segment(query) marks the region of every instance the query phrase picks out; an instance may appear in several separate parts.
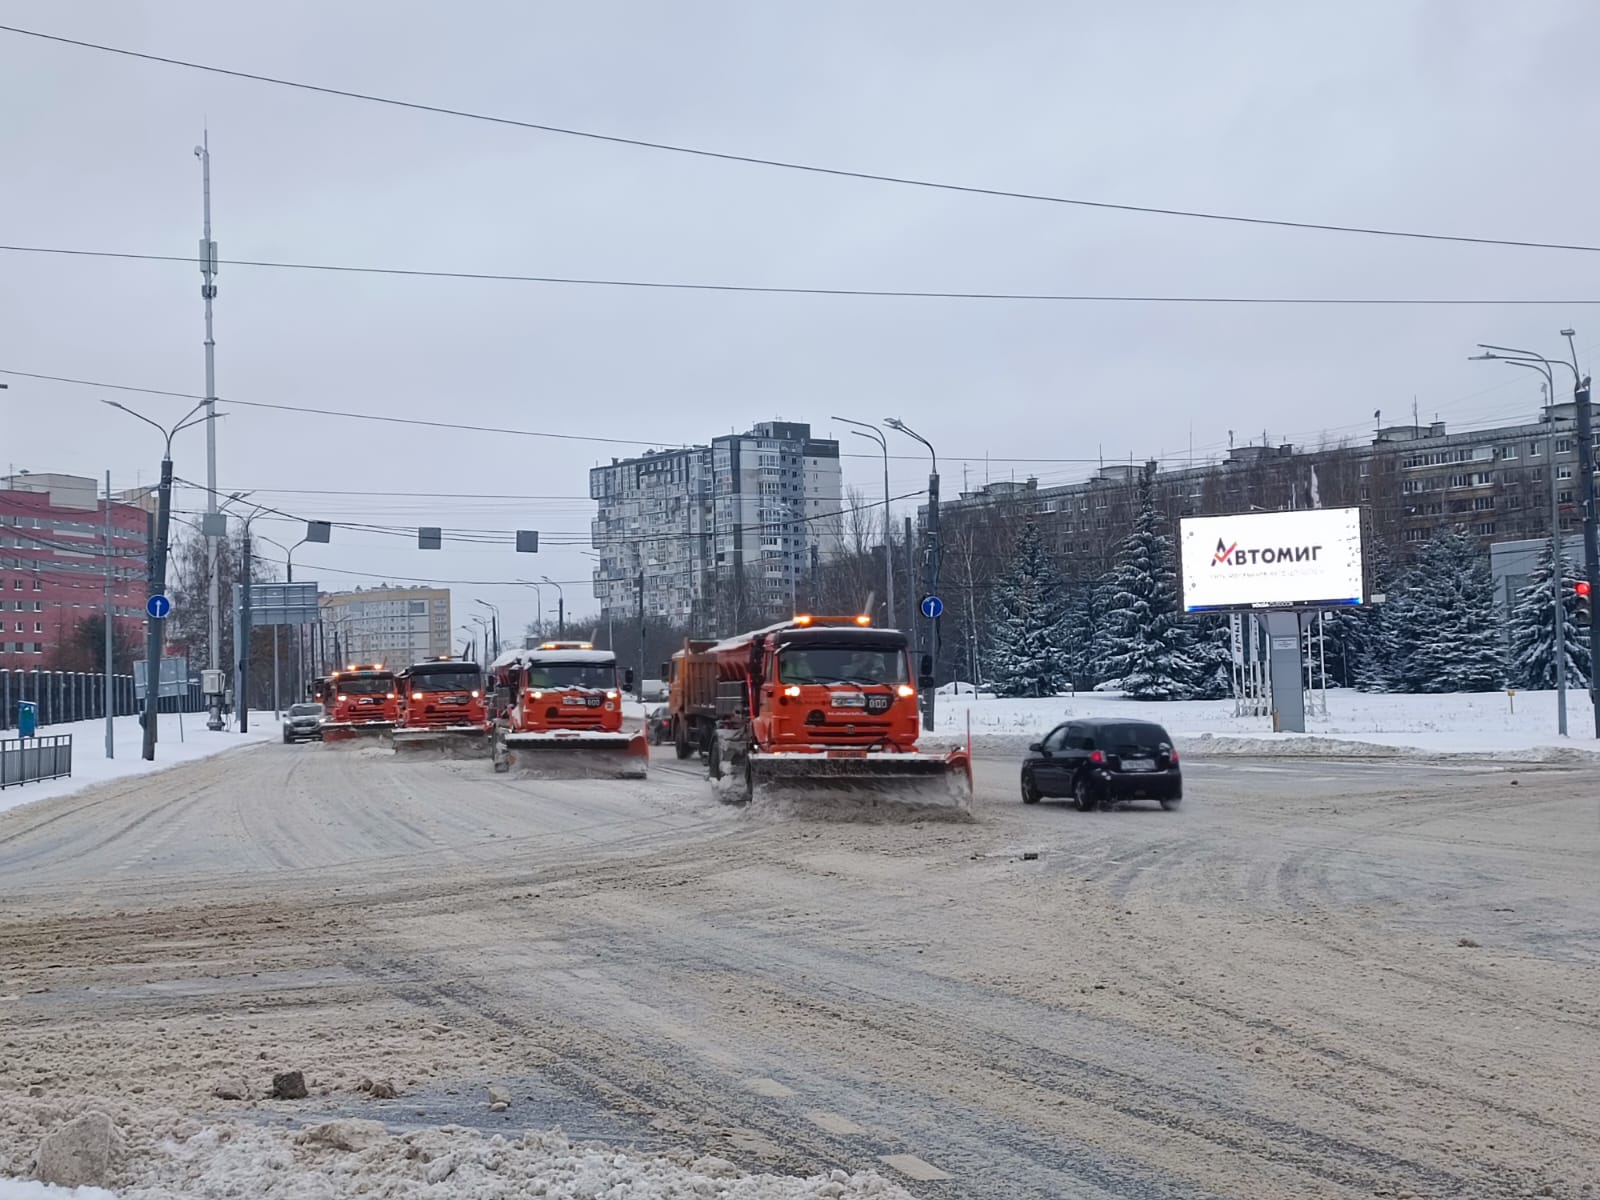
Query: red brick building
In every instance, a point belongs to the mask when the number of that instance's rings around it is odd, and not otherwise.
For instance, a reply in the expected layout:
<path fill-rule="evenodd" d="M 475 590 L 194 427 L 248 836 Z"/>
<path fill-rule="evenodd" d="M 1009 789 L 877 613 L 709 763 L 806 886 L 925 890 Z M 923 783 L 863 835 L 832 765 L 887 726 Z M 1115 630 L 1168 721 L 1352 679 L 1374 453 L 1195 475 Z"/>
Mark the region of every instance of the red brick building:
<path fill-rule="evenodd" d="M 63 669 L 80 666 L 71 659 L 82 652 L 73 645 L 80 622 L 103 613 L 106 569 L 105 536 L 106 505 L 93 478 L 56 474 L 22 474 L 0 478 L 0 670 Z M 146 512 L 131 504 L 111 503 L 114 620 L 118 636 L 142 645 L 147 551 Z"/>

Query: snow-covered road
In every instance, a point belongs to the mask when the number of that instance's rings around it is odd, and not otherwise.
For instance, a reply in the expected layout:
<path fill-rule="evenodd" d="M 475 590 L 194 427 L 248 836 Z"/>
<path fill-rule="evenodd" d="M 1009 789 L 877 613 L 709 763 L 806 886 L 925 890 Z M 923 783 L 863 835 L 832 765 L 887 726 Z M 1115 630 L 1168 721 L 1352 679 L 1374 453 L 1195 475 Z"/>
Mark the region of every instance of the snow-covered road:
<path fill-rule="evenodd" d="M 402 1131 L 458 1124 L 513 1139 L 502 1152 L 461 1133 L 425 1144 L 464 1163 L 525 1163 L 520 1130 L 553 1126 L 654 1152 L 678 1147 L 813 1182 L 740 1185 L 754 1197 L 871 1194 L 816 1172 L 880 1172 L 921 1197 L 1369 1196 L 1377 1192 L 1503 1197 L 1600 1185 L 1600 1146 L 1585 1096 L 1600 1062 L 1594 786 L 1589 771 L 1274 759 L 1195 763 L 1183 809 L 1092 814 L 1016 803 L 1013 763 L 981 761 L 976 822 L 871 825 L 774 819 L 719 807 L 694 773 L 660 757 L 647 783 L 497 779 L 485 764 L 409 763 L 365 751 L 270 745 L 0 816 L 1 1173 L 26 1174 L 36 1133 L 87 1098 L 116 1113 L 137 1149 L 114 1184 L 180 1181 L 200 1195 L 225 1194 L 161 1151 L 180 1113 L 222 1130 L 195 1161 L 255 1137 L 249 1125 L 364 1117 Z M 275 1135 L 260 1195 L 295 1195 L 329 1174 L 425 1196 L 429 1166 L 396 1141 L 357 1153 Z M 305 1071 L 306 1100 L 264 1100 L 274 1071 Z M 510 1108 L 490 1111 L 488 1087 L 505 1088 Z"/>

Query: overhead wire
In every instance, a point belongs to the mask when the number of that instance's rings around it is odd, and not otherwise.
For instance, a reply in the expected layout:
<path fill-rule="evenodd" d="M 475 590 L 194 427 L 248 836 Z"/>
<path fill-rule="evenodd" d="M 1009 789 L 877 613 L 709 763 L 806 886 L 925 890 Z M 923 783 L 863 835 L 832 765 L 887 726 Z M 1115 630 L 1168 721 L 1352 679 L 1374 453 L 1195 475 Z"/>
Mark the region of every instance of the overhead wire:
<path fill-rule="evenodd" d="M 563 126 L 319 84 L 221 66 L 0 23 L 0 31 L 72 47 L 231 78 L 419 112 L 634 148 L 821 176 L 946 192 L 1097 210 L 1273 228 L 1431 242 L 1596 253 L 1600 245 L 1448 233 L 1267 217 L 1161 205 L 1117 202 L 934 180 L 905 175 L 850 169 L 772 157 L 744 154 Z"/>
<path fill-rule="evenodd" d="M 276 270 L 485 282 L 520 283 L 626 289 L 880 299 L 912 299 L 1071 304 L 1122 304 L 1387 307 L 1523 307 L 1528 306 L 1585 307 L 1600 304 L 1600 297 L 1397 297 L 1275 296 L 1131 293 L 1063 293 L 963 290 L 936 290 L 770 285 L 549 275 L 254 259 L 218 259 L 218 265 Z M 146 262 L 198 264 L 195 256 L 0 243 L 0 252 Z"/>

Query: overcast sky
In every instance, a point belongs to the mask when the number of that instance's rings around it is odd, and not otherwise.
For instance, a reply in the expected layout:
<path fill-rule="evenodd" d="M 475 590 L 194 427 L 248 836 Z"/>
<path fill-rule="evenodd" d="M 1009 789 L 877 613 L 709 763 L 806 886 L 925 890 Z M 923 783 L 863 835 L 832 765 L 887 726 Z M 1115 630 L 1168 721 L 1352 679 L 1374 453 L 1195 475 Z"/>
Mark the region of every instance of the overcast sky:
<path fill-rule="evenodd" d="M 809 4 L 303 0 L 246 6 L 189 0 L 7 0 L 0 22 L 237 69 L 587 130 L 856 170 L 1128 203 L 1543 241 L 1599 243 L 1592 130 L 1600 127 L 1600 11 L 1592 3 L 1365 0 L 1341 5 L 813 0 Z M 548 547 L 536 560 L 493 547 L 421 553 L 404 539 L 338 530 L 336 546 L 301 550 L 296 573 L 332 586 L 421 578 L 566 580 L 569 609 L 590 611 L 587 558 L 549 544 L 588 534 L 587 467 L 649 445 L 698 441 L 764 419 L 903 416 L 940 448 L 947 494 L 989 477 L 1083 478 L 1095 460 L 1204 457 L 1254 437 L 1301 442 L 1368 432 L 1373 410 L 1469 425 L 1528 416 L 1538 405 L 1531 374 L 1464 360 L 1480 339 L 1558 351 L 1560 327 L 1577 326 L 1581 352 L 1600 347 L 1600 308 L 1341 308 L 1075 304 L 766 296 L 333 275 L 224 266 L 216 310 L 220 482 L 298 514 L 389 525 L 542 530 Z M 687 157 L 310 94 L 0 33 L 0 242 L 192 255 L 200 229 L 200 171 L 191 149 L 210 126 L 215 234 L 224 258 L 762 285 L 1087 293 L 1578 298 L 1598 295 L 1595 254 L 1430 243 L 1251 227 L 963 195 Z M 177 391 L 203 392 L 202 311 L 195 266 L 0 253 L 0 367 Z M 0 398 L 0 465 L 151 480 L 160 454 L 155 433 L 96 402 L 104 390 L 12 378 Z M 228 397 L 638 440 L 638 447 L 438 431 L 228 406 Z M 512 626 L 534 616 L 526 588 L 456 586 L 458 622 L 479 596 L 502 605 Z M 179 435 L 177 474 L 204 480 L 203 435 Z M 893 490 L 921 487 L 926 463 L 901 439 Z M 409 492 L 517 492 L 529 501 L 417 500 Z M 156 418 L 177 418 L 183 401 L 122 396 Z M 877 490 L 878 466 L 849 458 L 846 481 Z"/>

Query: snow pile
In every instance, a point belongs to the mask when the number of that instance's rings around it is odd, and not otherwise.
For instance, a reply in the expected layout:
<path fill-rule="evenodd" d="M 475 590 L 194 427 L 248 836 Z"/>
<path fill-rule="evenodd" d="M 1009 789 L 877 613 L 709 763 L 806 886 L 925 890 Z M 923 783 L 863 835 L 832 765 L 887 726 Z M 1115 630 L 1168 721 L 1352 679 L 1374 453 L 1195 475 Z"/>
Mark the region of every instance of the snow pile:
<path fill-rule="evenodd" d="M 689 1200 L 911 1200 L 907 1192 L 874 1173 L 831 1172 L 805 1177 L 745 1174 L 726 1160 L 681 1149 L 651 1156 L 627 1152 L 596 1143 L 575 1144 L 558 1132 L 533 1132 L 511 1137 L 452 1126 L 397 1133 L 371 1121 L 338 1120 L 298 1130 L 235 1122 L 205 1124 L 165 1111 L 120 1121 L 127 1149 L 109 1181 L 116 1193 L 47 1189 L 33 1181 L 0 1179 L 0 1200 L 162 1200 L 176 1196 L 204 1200 L 249 1196 L 256 1200 L 337 1200 L 356 1195 L 380 1195 L 393 1200 L 509 1200 L 535 1196 L 553 1200 Z"/>
<path fill-rule="evenodd" d="M 27 1179 L 12 1179 L 0 1178 L 0 1200 L 117 1200 L 115 1194 L 100 1188 L 87 1187 L 71 1188 L 62 1188 Z"/>
<path fill-rule="evenodd" d="M 114 760 L 104 757 L 104 719 L 46 726 L 39 729 L 40 736 L 73 735 L 73 775 L 67 778 L 10 787 L 0 792 L 0 811 L 43 800 L 76 793 L 94 785 L 158 771 L 240 747 L 281 738 L 281 723 L 269 712 L 251 713 L 249 733 L 241 734 L 235 729 L 213 732 L 206 730 L 206 714 L 183 714 L 181 732 L 177 713 L 160 715 L 155 763 L 141 759 L 143 731 L 136 716 L 114 718 Z M 14 731 L 0 736 L 15 737 Z"/>
<path fill-rule="evenodd" d="M 969 719 L 976 750 L 992 754 L 1019 754 L 1058 723 L 1073 718 L 1129 718 L 1161 722 L 1183 751 L 1198 754 L 1269 754 L 1390 755 L 1409 751 L 1506 757 L 1523 761 L 1584 762 L 1599 754 L 1588 695 L 1568 691 L 1569 739 L 1556 734 L 1556 697 L 1554 691 L 1462 693 L 1425 695 L 1367 693 L 1333 688 L 1327 692 L 1328 716 L 1308 718 L 1306 734 L 1272 734 L 1270 718 L 1234 715 L 1234 701 L 1134 701 L 1116 693 L 1090 692 L 1044 699 L 1000 699 L 983 696 L 940 697 L 935 732 L 922 735 L 924 749 L 965 743 Z"/>

